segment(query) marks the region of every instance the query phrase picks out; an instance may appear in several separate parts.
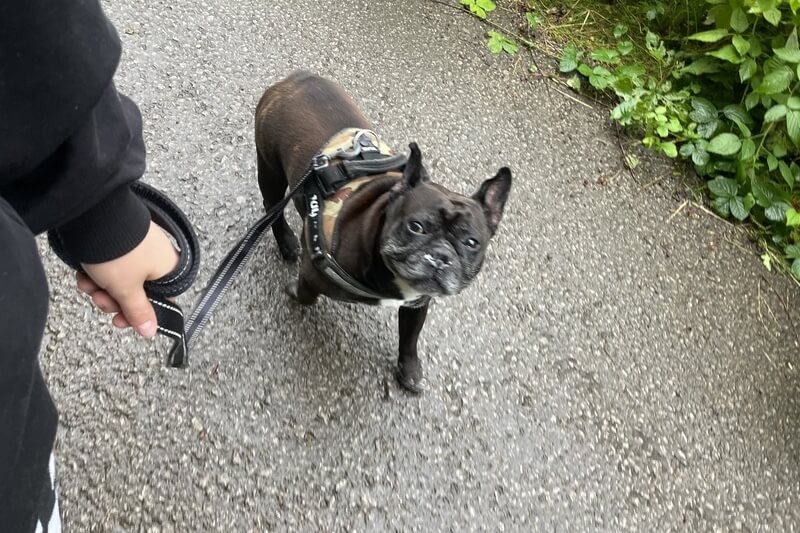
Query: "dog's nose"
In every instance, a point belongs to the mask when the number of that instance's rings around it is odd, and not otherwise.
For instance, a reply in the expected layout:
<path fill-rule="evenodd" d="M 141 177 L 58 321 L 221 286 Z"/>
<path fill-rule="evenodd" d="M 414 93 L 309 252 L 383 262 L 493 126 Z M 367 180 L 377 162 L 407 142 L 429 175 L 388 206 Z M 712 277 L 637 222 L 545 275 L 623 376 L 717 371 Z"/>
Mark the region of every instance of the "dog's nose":
<path fill-rule="evenodd" d="M 440 251 L 424 255 L 425 259 L 437 270 L 443 270 L 448 268 L 452 265 L 453 261 L 453 256 L 449 253 L 444 251 Z"/>

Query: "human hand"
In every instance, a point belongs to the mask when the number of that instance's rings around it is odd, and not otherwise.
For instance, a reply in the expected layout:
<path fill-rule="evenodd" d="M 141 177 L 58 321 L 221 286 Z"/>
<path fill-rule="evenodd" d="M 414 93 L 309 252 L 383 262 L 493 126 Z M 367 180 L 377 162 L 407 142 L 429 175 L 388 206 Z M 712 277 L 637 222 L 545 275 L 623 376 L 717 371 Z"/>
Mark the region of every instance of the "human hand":
<path fill-rule="evenodd" d="M 152 338 L 157 332 L 157 321 L 155 313 L 144 291 L 143 285 L 145 281 L 159 279 L 172 271 L 178 264 L 179 256 L 166 234 L 159 226 L 152 222 L 143 241 L 135 248 L 123 256 L 107 262 L 95 264 L 82 264 L 85 273 L 77 273 L 77 286 L 79 290 L 91 296 L 93 302 L 102 312 L 115 314 L 111 324 L 119 328 L 133 327 L 136 332 L 146 338 Z"/>

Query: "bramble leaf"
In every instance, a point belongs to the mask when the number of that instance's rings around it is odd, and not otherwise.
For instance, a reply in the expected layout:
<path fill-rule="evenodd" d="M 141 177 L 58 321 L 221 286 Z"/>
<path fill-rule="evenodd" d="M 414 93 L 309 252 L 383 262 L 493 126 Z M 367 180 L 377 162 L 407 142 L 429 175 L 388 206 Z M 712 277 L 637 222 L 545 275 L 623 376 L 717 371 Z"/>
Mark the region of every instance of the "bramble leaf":
<path fill-rule="evenodd" d="M 661 143 L 660 146 L 661 149 L 667 157 L 676 158 L 678 153 L 676 146 L 674 142 L 669 142 L 665 143 Z"/>
<path fill-rule="evenodd" d="M 747 58 L 740 66 L 739 71 L 740 81 L 744 82 L 752 77 L 758 70 L 758 66 L 756 62 L 752 58 Z"/>
<path fill-rule="evenodd" d="M 720 69 L 718 61 L 708 57 L 700 57 L 682 69 L 683 72 L 698 76 L 703 74 L 719 72 Z"/>
<path fill-rule="evenodd" d="M 712 194 L 717 197 L 730 198 L 734 197 L 736 194 L 738 189 L 738 185 L 735 180 L 727 178 L 718 177 L 708 182 L 708 187 Z"/>
<path fill-rule="evenodd" d="M 694 40 L 706 43 L 713 43 L 718 41 L 724 38 L 729 35 L 728 30 L 724 29 L 718 29 L 701 32 L 693 34 L 688 37 L 689 40 Z"/>
<path fill-rule="evenodd" d="M 786 257 L 793 259 L 800 259 L 800 245 L 796 244 L 793 244 L 786 247 L 784 251 Z"/>
<path fill-rule="evenodd" d="M 765 113 L 764 118 L 764 122 L 768 123 L 770 122 L 774 122 L 781 119 L 786 115 L 787 109 L 786 105 L 779 104 L 772 107 Z"/>
<path fill-rule="evenodd" d="M 706 123 L 717 119 L 717 109 L 711 102 L 704 98 L 697 97 L 692 99 L 691 103 L 693 110 L 690 114 L 690 118 L 694 121 L 700 123 Z"/>
<path fill-rule="evenodd" d="M 791 70 L 784 68 L 779 68 L 766 74 L 760 85 L 758 86 L 757 91 L 761 94 L 765 94 L 770 95 L 780 93 L 786 90 L 789 86 L 793 78 L 793 74 Z"/>
<path fill-rule="evenodd" d="M 738 64 L 744 61 L 740 56 L 736 49 L 732 44 L 728 44 L 719 49 L 712 52 L 708 52 L 707 55 L 726 61 L 730 63 Z"/>
<path fill-rule="evenodd" d="M 623 41 L 617 44 L 617 49 L 622 56 L 627 55 L 634 50 L 634 44 L 630 41 Z"/>
<path fill-rule="evenodd" d="M 741 33 L 745 32 L 749 26 L 749 22 L 746 13 L 740 8 L 736 8 L 733 12 L 731 16 L 730 25 L 736 32 Z"/>
<path fill-rule="evenodd" d="M 800 111 L 796 110 L 792 110 L 787 113 L 786 118 L 786 123 L 787 133 L 790 138 L 795 144 L 795 145 L 800 146 Z"/>
<path fill-rule="evenodd" d="M 578 61 L 580 58 L 580 53 L 575 45 L 570 43 L 563 50 L 560 62 L 559 69 L 561 72 L 565 73 L 573 71 L 578 68 Z"/>
<path fill-rule="evenodd" d="M 795 277 L 800 278 L 800 259 L 795 259 L 792 263 L 791 268 L 792 272 Z"/>
<path fill-rule="evenodd" d="M 737 196 L 729 201 L 729 208 L 732 215 L 737 219 L 742 221 L 748 217 L 749 210 L 745 204 L 743 198 Z"/>
<path fill-rule="evenodd" d="M 575 75 L 573 75 L 573 76 L 566 80 L 566 84 L 571 88 L 576 91 L 580 91 L 581 85 L 581 80 L 579 76 Z"/>
<path fill-rule="evenodd" d="M 601 48 L 591 52 L 589 57 L 593 60 L 605 63 L 615 63 L 619 62 L 619 52 L 616 50 L 605 48 Z"/>
<path fill-rule="evenodd" d="M 720 155 L 732 155 L 739 151 L 741 145 L 741 141 L 736 135 L 729 133 L 722 133 L 710 140 L 706 151 Z"/>
<path fill-rule="evenodd" d="M 780 22 L 782 14 L 780 10 L 774 7 L 763 12 L 764 18 L 774 26 L 777 26 Z"/>
<path fill-rule="evenodd" d="M 765 211 L 765 215 L 768 220 L 776 222 L 780 222 L 784 221 L 786 216 L 785 213 L 790 207 L 787 203 L 779 201 L 769 206 Z"/>
<path fill-rule="evenodd" d="M 740 160 L 744 161 L 752 158 L 755 154 L 756 148 L 755 143 L 751 138 L 746 138 L 742 140 L 742 144 L 740 154 Z"/>
<path fill-rule="evenodd" d="M 745 97 L 745 103 L 746 109 L 750 110 L 754 108 L 758 104 L 761 97 L 758 93 L 752 92 Z"/>
<path fill-rule="evenodd" d="M 534 30 L 538 28 L 542 25 L 542 21 L 537 14 L 531 11 L 526 13 L 526 19 L 531 30 Z"/>
<path fill-rule="evenodd" d="M 750 48 L 750 42 L 746 39 L 739 35 L 735 35 L 732 40 L 732 43 L 739 55 L 743 55 L 747 53 Z"/>
<path fill-rule="evenodd" d="M 785 213 L 786 223 L 787 226 L 794 227 L 800 226 L 800 214 L 795 209 L 790 207 Z"/>
<path fill-rule="evenodd" d="M 789 63 L 800 63 L 800 50 L 789 50 L 786 48 L 774 48 L 773 51 L 777 57 Z"/>
<path fill-rule="evenodd" d="M 737 121 L 747 125 L 752 125 L 754 121 L 742 104 L 731 104 L 723 107 L 723 112 L 724 116 L 733 121 Z"/>

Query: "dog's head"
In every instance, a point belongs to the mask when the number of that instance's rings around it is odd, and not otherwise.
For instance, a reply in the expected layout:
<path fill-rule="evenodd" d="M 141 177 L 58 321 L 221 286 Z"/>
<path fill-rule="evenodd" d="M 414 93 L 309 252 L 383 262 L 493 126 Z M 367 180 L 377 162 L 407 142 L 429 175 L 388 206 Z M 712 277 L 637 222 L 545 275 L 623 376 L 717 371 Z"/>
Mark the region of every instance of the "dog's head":
<path fill-rule="evenodd" d="M 421 160 L 421 153 L 416 143 L 412 143 L 403 178 L 392 191 L 392 198 L 388 207 L 379 251 L 387 267 L 405 284 L 418 293 L 433 296 L 457 294 L 470 284 L 481 268 L 489 241 L 497 230 L 510 189 L 512 180 L 510 170 L 504 167 L 492 178 L 484 182 L 471 197 L 463 196 L 431 182 Z"/>

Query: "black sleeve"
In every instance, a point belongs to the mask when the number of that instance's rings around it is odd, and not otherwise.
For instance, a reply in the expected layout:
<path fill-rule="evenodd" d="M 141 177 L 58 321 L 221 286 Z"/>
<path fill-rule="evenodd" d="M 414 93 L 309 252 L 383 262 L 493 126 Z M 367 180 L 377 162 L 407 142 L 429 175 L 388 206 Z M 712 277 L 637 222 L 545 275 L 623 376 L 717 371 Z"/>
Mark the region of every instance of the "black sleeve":
<path fill-rule="evenodd" d="M 0 140 L 0 185 L 26 174 L 51 153 L 81 125 L 111 81 L 120 57 L 121 49 L 118 35 L 104 14 L 98 0 L 1 0 L 0 5 Z"/>
<path fill-rule="evenodd" d="M 120 40 L 96 0 L 3 0 L 0 4 L 0 117 L 0 196 L 10 203 L 34 233 L 58 229 L 67 252 L 80 262 L 95 263 L 119 257 L 141 242 L 149 226 L 149 212 L 130 191 L 129 184 L 144 173 L 145 153 L 141 130 L 141 117 L 134 103 L 117 92 L 112 80 L 120 54 Z"/>
<path fill-rule="evenodd" d="M 103 94 L 83 125 L 52 154 L 5 196 L 35 234 L 52 229 L 57 230 L 65 251 L 71 258 L 84 263 L 99 263 L 124 255 L 142 241 L 149 227 L 150 213 L 131 191 L 129 185 L 143 174 L 145 167 L 145 151 L 141 129 L 141 117 L 135 104 L 117 92 L 112 83 Z"/>

